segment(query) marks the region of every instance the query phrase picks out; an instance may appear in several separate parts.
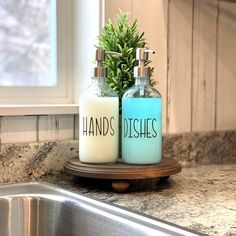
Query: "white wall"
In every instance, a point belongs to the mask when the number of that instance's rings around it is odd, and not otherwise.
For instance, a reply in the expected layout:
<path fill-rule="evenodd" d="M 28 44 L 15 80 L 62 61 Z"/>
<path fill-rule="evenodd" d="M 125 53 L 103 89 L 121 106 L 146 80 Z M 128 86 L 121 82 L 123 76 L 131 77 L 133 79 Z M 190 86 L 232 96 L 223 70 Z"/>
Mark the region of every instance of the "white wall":
<path fill-rule="evenodd" d="M 0 117 L 0 144 L 7 143 L 32 142 L 44 141 L 57 140 L 61 140 L 78 139 L 78 115 L 42 115 L 38 116 L 28 116 L 6 117 Z"/>
<path fill-rule="evenodd" d="M 159 83 L 157 86 L 162 95 L 164 104 L 163 115 L 163 131 L 167 133 L 176 133 L 196 131 L 207 131 L 231 129 L 236 129 L 236 65 L 236 1 L 202 0 L 110 0 L 106 0 L 106 17 L 111 18 L 118 13 L 118 9 L 130 12 L 133 19 L 137 17 L 140 31 L 145 31 L 145 37 L 149 43 L 150 47 L 158 52 L 153 59 L 153 64 L 155 68 L 155 77 Z"/>

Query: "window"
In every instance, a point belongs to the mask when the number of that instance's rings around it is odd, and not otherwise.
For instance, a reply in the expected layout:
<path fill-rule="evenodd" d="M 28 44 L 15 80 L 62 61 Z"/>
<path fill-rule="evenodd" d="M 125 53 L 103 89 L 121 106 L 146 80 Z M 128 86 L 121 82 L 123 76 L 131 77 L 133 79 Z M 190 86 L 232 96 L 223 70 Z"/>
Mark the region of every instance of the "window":
<path fill-rule="evenodd" d="M 56 71 L 56 0 L 17 0 L 19 1 L 11 0 L 0 0 L 0 82 L 0 86 L 24 86 L 28 87 L 39 86 L 54 86 L 57 84 Z"/>
<path fill-rule="evenodd" d="M 70 104 L 78 102 L 79 92 L 90 76 L 91 61 L 93 61 L 94 53 L 94 42 L 101 26 L 102 0 L 27 0 L 0 0 L 0 104 L 6 106 L 6 104 Z"/>

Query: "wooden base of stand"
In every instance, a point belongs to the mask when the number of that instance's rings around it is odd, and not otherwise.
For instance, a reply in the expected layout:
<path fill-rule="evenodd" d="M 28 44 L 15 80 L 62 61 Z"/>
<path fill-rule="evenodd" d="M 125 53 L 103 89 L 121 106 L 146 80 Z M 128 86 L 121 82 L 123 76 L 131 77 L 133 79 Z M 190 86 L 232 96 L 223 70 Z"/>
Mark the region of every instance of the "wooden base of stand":
<path fill-rule="evenodd" d="M 180 172 L 182 168 L 180 164 L 176 160 L 168 158 L 163 158 L 159 164 L 149 165 L 134 165 L 122 163 L 121 161 L 113 164 L 89 164 L 81 163 L 78 158 L 73 158 L 63 167 L 66 172 L 76 176 L 91 178 L 104 179 L 108 179 L 112 180 L 112 188 L 117 192 L 124 192 L 128 189 L 130 184 L 130 180 L 144 179 L 159 178 L 167 178 L 171 175 L 176 174 Z"/>

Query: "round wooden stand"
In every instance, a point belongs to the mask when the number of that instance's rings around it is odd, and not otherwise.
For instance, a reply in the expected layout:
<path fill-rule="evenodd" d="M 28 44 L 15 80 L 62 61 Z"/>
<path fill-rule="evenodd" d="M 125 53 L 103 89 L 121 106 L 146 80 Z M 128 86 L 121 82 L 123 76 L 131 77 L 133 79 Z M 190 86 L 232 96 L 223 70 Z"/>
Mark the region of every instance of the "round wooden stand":
<path fill-rule="evenodd" d="M 169 176 L 180 172 L 182 168 L 180 164 L 176 160 L 168 158 L 163 158 L 159 164 L 149 165 L 135 165 L 127 164 L 119 162 L 112 164 L 89 164 L 81 163 L 78 158 L 73 158 L 63 167 L 66 172 L 76 176 L 92 178 L 103 179 L 108 179 L 112 180 L 112 189 L 118 192 L 123 192 L 128 189 L 130 184 L 129 180 L 145 179 L 158 178 L 158 177 L 163 178 L 168 178 Z"/>

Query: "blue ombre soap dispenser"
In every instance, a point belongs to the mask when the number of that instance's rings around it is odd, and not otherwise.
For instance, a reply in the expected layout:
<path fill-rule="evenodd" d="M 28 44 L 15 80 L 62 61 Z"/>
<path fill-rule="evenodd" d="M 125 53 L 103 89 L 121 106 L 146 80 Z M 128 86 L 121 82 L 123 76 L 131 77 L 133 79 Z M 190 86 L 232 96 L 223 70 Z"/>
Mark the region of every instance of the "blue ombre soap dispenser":
<path fill-rule="evenodd" d="M 123 162 L 131 164 L 155 164 L 161 162 L 162 152 L 162 99 L 160 93 L 150 85 L 150 79 L 151 71 L 150 67 L 144 66 L 147 65 L 149 53 L 155 53 L 151 50 L 146 48 L 137 48 L 136 53 L 136 59 L 140 62 L 134 69 L 135 85 L 126 91 L 122 98 L 122 158 Z"/>

